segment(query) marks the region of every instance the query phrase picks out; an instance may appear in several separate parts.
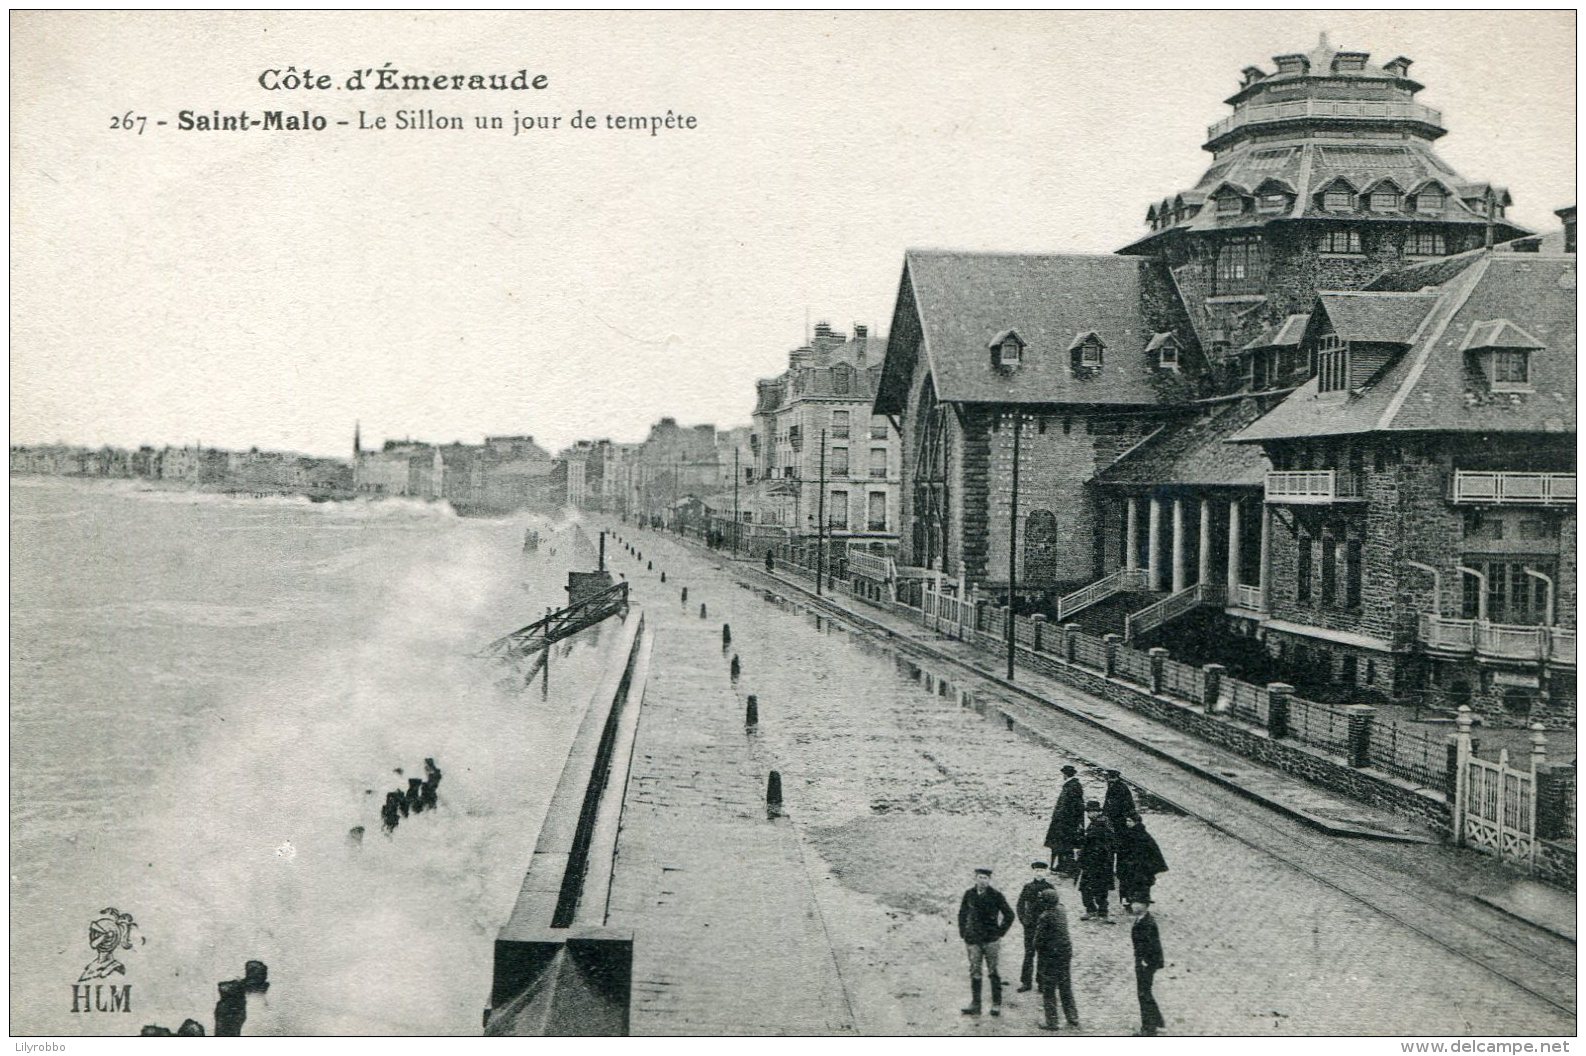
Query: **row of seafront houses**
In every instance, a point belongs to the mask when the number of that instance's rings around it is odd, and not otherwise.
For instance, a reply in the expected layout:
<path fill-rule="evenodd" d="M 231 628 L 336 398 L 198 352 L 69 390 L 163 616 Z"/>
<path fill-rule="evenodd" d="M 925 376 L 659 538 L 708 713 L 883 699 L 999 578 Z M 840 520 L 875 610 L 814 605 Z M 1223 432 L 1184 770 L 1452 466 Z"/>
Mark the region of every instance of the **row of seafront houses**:
<path fill-rule="evenodd" d="M 658 521 L 757 553 L 768 547 L 858 581 L 860 594 L 920 607 L 925 593 L 1029 615 L 1224 665 L 1259 681 L 1287 682 L 1314 699 L 1453 710 L 1469 704 L 1488 721 L 1574 726 L 1576 594 L 1575 501 L 1576 275 L 1574 206 L 1557 211 L 1564 229 L 1538 235 L 1507 221 L 1508 191 L 1460 176 L 1431 149 L 1444 132 L 1440 113 L 1416 102 L 1408 58 L 1382 64 L 1322 44 L 1244 71 L 1229 115 L 1207 130 L 1212 163 L 1196 186 L 1149 206 L 1146 235 L 1113 255 L 908 252 L 887 338 L 819 326 L 782 375 L 758 383 L 748 456 L 731 492 L 700 489 Z"/>

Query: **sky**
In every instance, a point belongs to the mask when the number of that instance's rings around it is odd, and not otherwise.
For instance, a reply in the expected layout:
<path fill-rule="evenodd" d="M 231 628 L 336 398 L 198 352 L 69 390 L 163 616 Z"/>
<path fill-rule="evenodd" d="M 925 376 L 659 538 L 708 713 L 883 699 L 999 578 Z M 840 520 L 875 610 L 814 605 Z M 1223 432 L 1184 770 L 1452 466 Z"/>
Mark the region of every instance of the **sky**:
<path fill-rule="evenodd" d="M 1336 48 L 1412 58 L 1422 102 L 1441 109 L 1449 133 L 1434 149 L 1463 176 L 1507 185 L 1516 201 L 1509 218 L 1533 229 L 1557 228 L 1553 210 L 1575 201 L 1575 26 L 1573 12 L 1235 12 L 1206 13 L 12 13 L 12 443 L 184 444 L 348 455 L 356 421 L 367 443 L 405 437 L 445 442 L 527 432 L 554 450 L 582 437 L 638 441 L 661 415 L 728 428 L 749 422 L 756 379 L 777 374 L 814 320 L 887 331 L 906 248 L 1109 253 L 1143 234 L 1147 205 L 1193 185 L 1212 159 L 1200 146 L 1246 66 L 1312 47 L 1323 30 Z M 548 87 L 524 92 L 264 91 L 260 72 L 290 66 L 345 77 L 387 63 L 411 73 L 543 72 Z M 327 132 L 184 132 L 175 127 L 182 111 L 310 111 L 331 121 Z M 667 114 L 693 116 L 694 130 L 571 129 L 573 114 Z M 398 110 L 463 117 L 463 132 L 395 130 Z M 513 111 L 561 120 L 557 129 L 510 133 Z M 149 117 L 142 133 L 110 127 L 125 113 Z M 503 131 L 475 131 L 475 115 L 503 117 Z M 387 118 L 387 128 L 358 130 L 359 113 Z"/>

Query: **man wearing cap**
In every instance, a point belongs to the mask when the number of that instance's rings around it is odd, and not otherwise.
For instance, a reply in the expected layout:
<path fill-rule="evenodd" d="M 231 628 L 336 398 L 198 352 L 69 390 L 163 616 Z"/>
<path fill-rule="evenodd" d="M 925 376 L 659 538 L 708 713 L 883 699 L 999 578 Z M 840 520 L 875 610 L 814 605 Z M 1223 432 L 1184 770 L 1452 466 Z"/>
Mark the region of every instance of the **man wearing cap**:
<path fill-rule="evenodd" d="M 975 869 L 974 886 L 965 892 L 961 901 L 958 921 L 959 933 L 967 948 L 972 992 L 972 1003 L 961 1011 L 966 1015 L 980 1015 L 982 1008 L 982 962 L 989 973 L 992 996 L 991 1015 L 1000 1016 L 1001 982 L 998 972 L 999 941 L 1014 922 L 1015 915 L 1002 894 L 990 886 L 991 869 L 983 867 Z"/>
<path fill-rule="evenodd" d="M 1040 1025 L 1043 1030 L 1058 1030 L 1058 996 L 1068 1025 L 1075 1028 L 1079 1025 L 1077 1011 L 1072 990 L 1070 970 L 1072 957 L 1072 943 L 1056 889 L 1048 889 L 1039 895 L 1040 914 L 1035 929 L 1035 944 L 1038 956 L 1037 977 L 1042 997 L 1044 1020 Z"/>
<path fill-rule="evenodd" d="M 1019 993 L 1031 991 L 1035 954 L 1034 940 L 1036 924 L 1041 911 L 1039 899 L 1042 892 L 1055 890 L 1047 877 L 1048 866 L 1046 860 L 1036 860 L 1031 862 L 1032 878 L 1022 889 L 1016 905 L 1016 915 L 1021 925 L 1024 943 L 1024 956 L 1021 969 Z"/>
<path fill-rule="evenodd" d="M 1065 779 L 1054 807 L 1044 843 L 1051 851 L 1051 868 L 1062 875 L 1073 875 L 1074 851 L 1080 845 L 1084 819 L 1084 792 L 1073 765 L 1065 765 L 1060 769 Z"/>
<path fill-rule="evenodd" d="M 1134 952 L 1138 999 L 1141 1011 L 1142 1027 L 1136 1036 L 1154 1036 L 1166 1024 L 1151 992 L 1155 973 L 1164 966 L 1164 956 L 1156 923 L 1150 913 L 1151 903 L 1149 896 L 1142 896 L 1132 903 L 1130 911 L 1136 916 L 1131 935 Z"/>
<path fill-rule="evenodd" d="M 1115 833 L 1122 828 L 1124 818 L 1138 811 L 1131 791 L 1127 785 L 1122 781 L 1120 771 L 1110 768 L 1106 773 L 1106 788 L 1103 804 L 1103 810 Z"/>
<path fill-rule="evenodd" d="M 1102 804 L 1092 799 L 1086 805 L 1088 820 L 1078 858 L 1079 874 L 1078 885 L 1086 912 L 1082 919 L 1087 920 L 1097 919 L 1108 922 L 1107 896 L 1114 883 L 1114 858 L 1116 849 L 1114 832 L 1103 812 Z"/>

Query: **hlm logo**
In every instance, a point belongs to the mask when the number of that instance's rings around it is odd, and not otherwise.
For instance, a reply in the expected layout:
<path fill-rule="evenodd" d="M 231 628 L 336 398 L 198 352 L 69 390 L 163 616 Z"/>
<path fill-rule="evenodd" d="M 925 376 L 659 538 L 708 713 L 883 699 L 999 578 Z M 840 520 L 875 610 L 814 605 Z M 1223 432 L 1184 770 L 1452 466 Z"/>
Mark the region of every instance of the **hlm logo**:
<path fill-rule="evenodd" d="M 131 984 L 111 984 L 94 982 L 117 974 L 126 975 L 126 967 L 117 957 L 118 951 L 133 949 L 132 934 L 137 927 L 132 915 L 110 907 L 101 910 L 99 916 L 89 923 L 88 942 L 96 957 L 84 969 L 77 982 L 72 987 L 72 1012 L 113 1012 L 130 1013 L 132 1009 Z M 146 940 L 139 936 L 140 944 Z"/>

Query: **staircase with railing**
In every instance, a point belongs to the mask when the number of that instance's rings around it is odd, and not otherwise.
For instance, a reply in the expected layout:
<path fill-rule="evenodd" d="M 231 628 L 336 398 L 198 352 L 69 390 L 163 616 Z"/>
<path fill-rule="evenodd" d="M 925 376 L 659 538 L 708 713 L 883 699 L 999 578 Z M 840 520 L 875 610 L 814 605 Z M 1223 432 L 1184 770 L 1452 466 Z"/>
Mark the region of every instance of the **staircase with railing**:
<path fill-rule="evenodd" d="M 1226 589 L 1219 585 L 1210 583 L 1198 583 L 1127 616 L 1125 620 L 1125 641 L 1131 641 L 1203 605 L 1223 605 L 1226 598 Z"/>
<path fill-rule="evenodd" d="M 1056 604 L 1056 619 L 1058 623 L 1064 622 L 1081 610 L 1124 591 L 1138 591 L 1146 589 L 1147 575 L 1144 569 L 1119 569 L 1114 572 L 1090 584 L 1059 599 Z"/>

